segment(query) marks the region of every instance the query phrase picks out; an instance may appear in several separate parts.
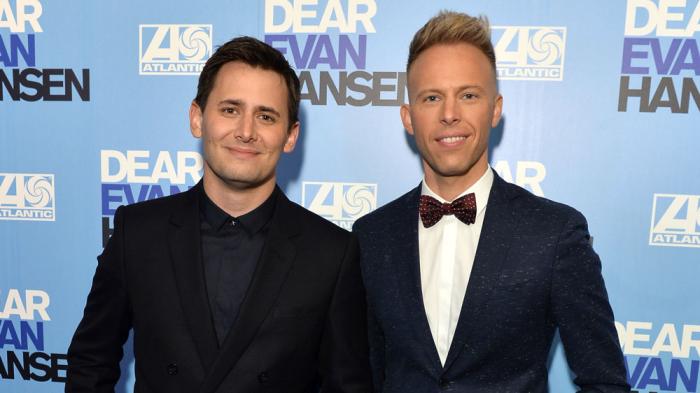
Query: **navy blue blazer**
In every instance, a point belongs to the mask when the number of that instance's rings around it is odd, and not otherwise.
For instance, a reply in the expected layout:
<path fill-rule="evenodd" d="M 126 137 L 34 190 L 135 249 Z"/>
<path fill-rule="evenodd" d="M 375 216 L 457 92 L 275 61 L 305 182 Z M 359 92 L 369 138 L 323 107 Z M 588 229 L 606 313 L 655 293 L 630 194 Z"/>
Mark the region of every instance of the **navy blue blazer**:
<path fill-rule="evenodd" d="M 548 356 L 555 331 L 558 328 L 574 381 L 584 392 L 629 392 L 624 364 L 602 275 L 600 260 L 592 248 L 585 218 L 573 208 L 538 197 L 495 176 L 490 195 L 473 267 L 456 330 L 444 367 L 441 363 L 431 334 L 422 299 L 419 264 L 418 235 L 420 186 L 357 221 L 353 229 L 360 241 L 362 273 L 367 293 L 371 359 L 376 392 L 390 393 L 471 392 L 547 392 Z"/>

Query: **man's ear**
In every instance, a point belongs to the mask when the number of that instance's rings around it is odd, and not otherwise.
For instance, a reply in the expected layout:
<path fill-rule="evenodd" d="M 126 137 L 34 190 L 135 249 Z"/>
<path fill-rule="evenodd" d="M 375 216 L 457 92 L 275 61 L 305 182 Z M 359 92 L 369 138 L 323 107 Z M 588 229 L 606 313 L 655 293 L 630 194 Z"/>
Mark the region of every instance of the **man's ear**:
<path fill-rule="evenodd" d="M 400 114 L 403 125 L 405 129 L 410 135 L 414 135 L 414 134 L 410 113 L 410 105 L 408 104 L 403 104 L 400 108 Z"/>
<path fill-rule="evenodd" d="M 282 150 L 286 153 L 291 153 L 294 149 L 299 136 L 300 128 L 300 124 L 297 120 L 290 128 L 288 132 L 287 139 Z"/>
<path fill-rule="evenodd" d="M 492 116 L 491 127 L 494 128 L 497 126 L 501 119 L 502 114 L 502 110 L 503 98 L 499 93 L 495 99 L 495 102 L 493 114 Z"/>
<path fill-rule="evenodd" d="M 201 138 L 202 134 L 201 126 L 202 122 L 202 111 L 198 104 L 194 101 L 192 101 L 189 112 L 190 128 L 192 135 L 196 138 Z"/>

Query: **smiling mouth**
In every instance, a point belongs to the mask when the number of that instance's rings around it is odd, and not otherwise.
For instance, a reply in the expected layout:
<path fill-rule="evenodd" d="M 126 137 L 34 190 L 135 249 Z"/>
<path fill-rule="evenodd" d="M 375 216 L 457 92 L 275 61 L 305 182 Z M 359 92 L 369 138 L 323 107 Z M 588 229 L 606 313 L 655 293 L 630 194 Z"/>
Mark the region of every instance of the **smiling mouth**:
<path fill-rule="evenodd" d="M 235 155 L 244 156 L 253 156 L 259 154 L 258 150 L 244 148 L 233 146 L 231 147 L 226 147 L 227 150 L 231 153 Z"/>
<path fill-rule="evenodd" d="M 452 144 L 450 143 L 455 143 L 466 140 L 468 138 L 465 136 L 451 136 L 449 137 L 438 138 L 437 140 L 438 142 L 447 143 Z"/>
<path fill-rule="evenodd" d="M 466 142 L 470 135 L 454 135 L 450 136 L 446 136 L 437 138 L 434 140 L 439 144 L 445 147 L 456 147 L 460 146 Z"/>

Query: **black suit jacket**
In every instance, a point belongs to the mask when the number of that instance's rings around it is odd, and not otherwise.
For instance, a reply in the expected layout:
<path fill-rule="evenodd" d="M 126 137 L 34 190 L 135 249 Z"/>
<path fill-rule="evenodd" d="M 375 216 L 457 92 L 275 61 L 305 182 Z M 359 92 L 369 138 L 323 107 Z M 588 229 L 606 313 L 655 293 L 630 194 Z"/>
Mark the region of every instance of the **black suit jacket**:
<path fill-rule="evenodd" d="M 558 327 L 575 383 L 585 392 L 629 392 L 625 369 L 601 272 L 600 261 L 590 244 L 586 221 L 580 213 L 569 207 L 536 196 L 495 176 L 486 211 L 473 267 L 453 340 L 443 368 L 432 338 L 423 303 L 420 279 L 418 241 L 418 206 L 421 190 L 420 186 L 394 201 L 357 221 L 353 229 L 360 240 L 362 272 L 367 292 L 371 359 L 377 392 L 391 393 L 470 392 L 547 392 L 547 363 L 554 332 Z"/>
<path fill-rule="evenodd" d="M 83 318 L 76 331 L 68 352 L 68 379 L 65 392 L 112 392 L 119 377 L 119 362 L 122 356 L 122 347 L 132 327 L 135 359 L 135 393 L 294 392 L 314 391 L 318 382 L 322 392 L 369 392 L 371 385 L 367 349 L 365 297 L 359 267 L 357 242 L 351 234 L 291 202 L 280 192 L 264 248 L 238 317 L 225 340 L 219 348 L 207 298 L 200 247 L 199 189 L 201 183 L 185 193 L 119 208 L 115 215 L 114 233 L 99 260 Z"/>

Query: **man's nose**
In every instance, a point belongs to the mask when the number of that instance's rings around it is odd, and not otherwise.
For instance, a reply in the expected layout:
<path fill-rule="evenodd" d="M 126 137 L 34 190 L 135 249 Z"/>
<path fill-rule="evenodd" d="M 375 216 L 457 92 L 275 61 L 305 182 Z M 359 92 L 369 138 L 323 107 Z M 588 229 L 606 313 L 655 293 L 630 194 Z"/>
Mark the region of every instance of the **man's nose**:
<path fill-rule="evenodd" d="M 460 122 L 460 117 L 459 112 L 457 106 L 456 100 L 452 98 L 444 98 L 442 109 L 440 122 L 446 126 L 450 126 Z"/>
<path fill-rule="evenodd" d="M 243 142 L 250 142 L 255 140 L 256 136 L 254 116 L 255 115 L 249 114 L 244 115 L 234 131 L 234 134 L 237 139 Z"/>

